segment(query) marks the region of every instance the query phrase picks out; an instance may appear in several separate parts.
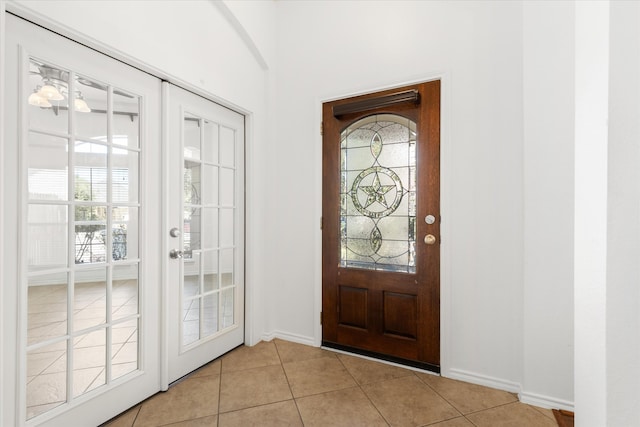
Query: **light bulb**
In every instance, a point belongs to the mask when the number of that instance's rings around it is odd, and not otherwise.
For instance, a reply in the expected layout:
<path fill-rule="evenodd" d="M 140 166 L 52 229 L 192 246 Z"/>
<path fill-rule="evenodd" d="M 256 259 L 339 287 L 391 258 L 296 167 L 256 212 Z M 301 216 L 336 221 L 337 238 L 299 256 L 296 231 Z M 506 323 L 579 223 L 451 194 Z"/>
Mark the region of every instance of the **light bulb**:
<path fill-rule="evenodd" d="M 44 98 L 40 95 L 39 94 L 37 90 L 33 90 L 35 91 L 30 95 L 28 99 L 28 103 L 31 105 L 43 108 L 49 108 L 52 106 L 46 98 Z"/>
<path fill-rule="evenodd" d="M 74 107 L 76 111 L 85 113 L 90 112 L 91 112 L 91 110 L 88 105 L 84 100 L 81 95 L 77 95 L 79 96 L 74 100 Z"/>
<path fill-rule="evenodd" d="M 49 84 L 45 84 L 38 92 L 40 96 L 49 100 L 59 101 L 64 99 L 64 97 L 55 86 Z"/>

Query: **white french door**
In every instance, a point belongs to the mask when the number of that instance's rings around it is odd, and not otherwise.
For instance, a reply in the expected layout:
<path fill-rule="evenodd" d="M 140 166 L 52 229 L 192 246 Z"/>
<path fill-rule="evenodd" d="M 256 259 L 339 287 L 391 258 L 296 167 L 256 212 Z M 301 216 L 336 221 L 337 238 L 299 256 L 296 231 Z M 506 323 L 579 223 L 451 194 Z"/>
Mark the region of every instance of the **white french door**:
<path fill-rule="evenodd" d="M 244 116 L 165 82 L 164 91 L 168 108 L 166 118 L 168 128 L 166 154 L 168 173 L 166 177 L 168 218 L 165 233 L 165 257 L 168 282 L 167 315 L 169 382 L 174 381 L 244 342 Z"/>
<path fill-rule="evenodd" d="M 95 426 L 160 390 L 160 308 L 162 255 L 161 250 L 161 82 L 153 77 L 9 14 L 6 19 L 5 130 L 5 147 L 2 168 L 5 198 L 3 232 L 4 258 L 2 316 L 2 383 L 1 387 L 2 425 Z"/>

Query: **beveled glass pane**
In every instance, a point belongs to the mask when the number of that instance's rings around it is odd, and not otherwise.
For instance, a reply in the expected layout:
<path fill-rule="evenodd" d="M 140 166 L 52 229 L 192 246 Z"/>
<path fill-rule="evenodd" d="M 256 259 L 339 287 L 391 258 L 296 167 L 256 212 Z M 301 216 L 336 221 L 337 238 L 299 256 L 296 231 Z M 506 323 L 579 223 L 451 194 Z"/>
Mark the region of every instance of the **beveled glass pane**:
<path fill-rule="evenodd" d="M 130 265 L 117 265 L 113 267 L 112 280 L 112 293 L 111 302 L 112 320 L 118 320 L 118 319 L 139 313 L 139 273 L 137 263 Z"/>
<path fill-rule="evenodd" d="M 345 170 L 352 171 L 356 170 L 360 171 L 369 167 L 373 165 L 376 159 L 371 152 L 370 147 L 360 147 L 358 148 L 352 148 L 348 150 L 345 150 L 347 154 L 345 157 L 346 160 L 345 165 Z"/>
<path fill-rule="evenodd" d="M 217 332 L 218 330 L 218 302 L 219 294 L 218 292 L 208 295 L 203 298 L 203 325 L 202 338 L 205 338 Z"/>
<path fill-rule="evenodd" d="M 139 183 L 139 153 L 134 151 L 123 149 L 114 148 L 112 156 L 112 202 L 134 203 L 138 202 L 139 193 L 138 189 Z"/>
<path fill-rule="evenodd" d="M 67 291 L 68 287 L 67 280 L 67 273 L 50 273 L 29 277 L 28 283 L 28 310 L 27 335 L 28 345 L 63 336 L 67 334 Z"/>
<path fill-rule="evenodd" d="M 75 145 L 75 163 L 74 167 L 75 183 L 74 198 L 78 201 L 90 201 L 105 202 L 107 199 L 107 158 L 108 148 L 106 145 L 93 142 L 83 141 L 77 141 Z"/>
<path fill-rule="evenodd" d="M 185 252 L 190 254 L 195 250 L 201 249 L 201 239 L 202 235 L 201 228 L 201 208 L 186 208 L 184 213 L 183 242 Z"/>
<path fill-rule="evenodd" d="M 184 153 L 184 158 L 199 160 L 201 157 L 200 132 L 200 119 L 195 116 L 186 113 L 183 121 Z"/>
<path fill-rule="evenodd" d="M 185 298 L 200 294 L 200 270 L 201 254 L 197 252 L 194 252 L 190 258 L 183 258 L 184 266 L 184 272 L 183 295 Z"/>
<path fill-rule="evenodd" d="M 218 125 L 214 122 L 208 120 L 204 120 L 204 139 L 203 144 L 204 160 L 207 162 L 217 164 L 219 160 L 219 129 Z"/>
<path fill-rule="evenodd" d="M 187 301 L 188 305 L 183 308 L 182 335 L 182 342 L 185 346 L 193 343 L 200 339 L 200 299 L 197 298 Z"/>
<path fill-rule="evenodd" d="M 37 59 L 31 59 L 29 65 L 28 84 L 30 92 L 27 102 L 27 113 L 30 128 L 35 128 L 47 131 L 65 134 L 69 134 L 68 97 L 69 72 Z"/>
<path fill-rule="evenodd" d="M 204 164 L 203 169 L 203 204 L 211 206 L 215 206 L 218 205 L 218 187 L 219 183 L 218 172 L 218 167 Z"/>
<path fill-rule="evenodd" d="M 76 271 L 75 277 L 74 294 L 74 331 L 82 330 L 102 324 L 106 322 L 106 316 L 107 306 L 106 302 L 107 282 L 106 267 L 99 269 L 84 269 Z"/>
<path fill-rule="evenodd" d="M 234 181 L 235 171 L 232 169 L 220 168 L 220 206 L 234 206 L 234 198 L 235 188 Z"/>
<path fill-rule="evenodd" d="M 379 163 L 389 168 L 400 167 L 406 167 L 408 164 L 410 159 L 409 154 L 409 144 L 405 143 L 398 143 L 394 144 L 385 144 L 383 149 L 380 154 L 378 158 Z"/>
<path fill-rule="evenodd" d="M 79 341 L 74 347 L 73 356 L 73 396 L 77 397 L 106 383 L 106 377 L 105 373 L 106 363 L 106 350 L 107 346 L 106 337 L 106 329 L 101 329 L 78 337 Z"/>
<path fill-rule="evenodd" d="M 390 217 L 383 218 L 378 222 L 377 226 L 381 233 L 387 240 L 400 240 L 406 243 L 407 237 L 409 234 L 409 217 L 403 216 L 393 217 L 395 216 L 388 216 Z"/>
<path fill-rule="evenodd" d="M 231 287 L 223 290 L 221 295 L 222 301 L 221 300 L 222 322 L 221 329 L 223 329 L 232 326 L 234 323 L 234 299 L 235 287 Z"/>
<path fill-rule="evenodd" d="M 116 379 L 139 369 L 138 359 L 139 357 L 139 335 L 138 320 L 134 319 L 133 321 L 115 324 L 112 329 L 112 339 L 114 351 L 112 353 L 112 379 Z"/>
<path fill-rule="evenodd" d="M 203 208 L 202 210 L 203 214 L 202 219 L 202 247 L 206 249 L 218 248 L 218 208 Z"/>
<path fill-rule="evenodd" d="M 26 406 L 27 420 L 67 402 L 67 364 L 66 339 L 59 343 L 39 348 L 27 352 Z"/>
<path fill-rule="evenodd" d="M 53 268 L 66 267 L 68 260 L 68 206 L 37 204 L 29 204 L 27 219 L 27 262 L 29 271 L 34 271 Z"/>
<path fill-rule="evenodd" d="M 411 252 L 415 238 L 416 185 L 415 172 L 415 124 L 406 118 L 390 114 L 365 117 L 350 126 L 341 134 L 342 142 L 340 181 L 341 202 L 340 215 L 340 234 L 341 238 L 340 265 L 361 268 L 395 271 L 415 272 L 415 260 Z"/>
<path fill-rule="evenodd" d="M 139 222 L 138 219 L 138 208 L 130 207 L 114 206 L 112 209 L 112 231 L 111 235 L 112 241 L 112 261 L 119 261 L 138 258 L 139 254 L 138 233 Z"/>
<path fill-rule="evenodd" d="M 73 94 L 70 96 L 75 114 L 75 135 L 107 142 L 107 86 L 93 79 L 80 75 L 76 75 L 75 89 Z"/>
<path fill-rule="evenodd" d="M 60 138 L 33 132 L 29 132 L 29 145 L 27 158 L 28 176 L 28 188 L 30 200 L 53 200 L 64 201 L 68 200 L 68 148 L 67 139 Z"/>
<path fill-rule="evenodd" d="M 233 246 L 234 242 L 234 209 L 220 209 L 219 216 L 220 214 L 220 225 L 219 229 L 220 233 L 220 247 L 228 247 Z"/>
<path fill-rule="evenodd" d="M 220 282 L 222 287 L 234 285 L 234 249 L 223 249 L 220 253 Z"/>
<path fill-rule="evenodd" d="M 190 205 L 196 205 L 201 203 L 201 167 L 199 163 L 186 160 L 184 162 L 184 203 Z"/>
<path fill-rule="evenodd" d="M 139 148 L 139 127 L 140 101 L 139 97 L 128 93 L 115 87 L 113 90 L 113 144 L 133 148 Z"/>
<path fill-rule="evenodd" d="M 203 291 L 207 292 L 220 288 L 218 283 L 219 279 L 218 256 L 218 250 L 204 251 L 203 254 L 204 259 L 203 270 L 204 279 L 203 286 Z"/>
<path fill-rule="evenodd" d="M 220 129 L 220 165 L 230 167 L 235 167 L 235 130 L 221 126 Z"/>
<path fill-rule="evenodd" d="M 88 263 L 99 263 L 106 262 L 107 258 L 106 250 L 107 236 L 106 230 L 107 206 L 76 205 L 75 210 L 75 264 Z"/>

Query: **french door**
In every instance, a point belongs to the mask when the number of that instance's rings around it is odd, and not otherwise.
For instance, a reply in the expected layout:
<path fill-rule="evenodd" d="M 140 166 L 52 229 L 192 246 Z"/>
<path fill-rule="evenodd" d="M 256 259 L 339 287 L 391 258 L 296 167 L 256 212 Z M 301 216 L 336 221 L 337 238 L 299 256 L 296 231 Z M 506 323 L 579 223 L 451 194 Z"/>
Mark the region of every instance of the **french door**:
<path fill-rule="evenodd" d="M 323 345 L 374 356 L 439 372 L 439 324 L 440 248 L 439 175 L 440 81 L 435 81 L 407 87 L 323 104 Z"/>
<path fill-rule="evenodd" d="M 6 19 L 5 132 L 5 154 L 2 166 L 5 200 L 2 244 L 6 267 L 2 273 L 3 294 L 2 309 L 2 425 L 97 425 L 160 390 L 160 330 L 161 200 L 160 196 L 161 166 L 160 124 L 161 82 L 157 79 L 7 13 Z"/>
<path fill-rule="evenodd" d="M 168 315 L 166 320 L 169 339 L 169 383 L 244 343 L 244 116 L 166 82 L 164 89 L 168 104 L 167 182 L 168 218 L 165 234 L 165 258 L 168 282 L 167 293 Z"/>

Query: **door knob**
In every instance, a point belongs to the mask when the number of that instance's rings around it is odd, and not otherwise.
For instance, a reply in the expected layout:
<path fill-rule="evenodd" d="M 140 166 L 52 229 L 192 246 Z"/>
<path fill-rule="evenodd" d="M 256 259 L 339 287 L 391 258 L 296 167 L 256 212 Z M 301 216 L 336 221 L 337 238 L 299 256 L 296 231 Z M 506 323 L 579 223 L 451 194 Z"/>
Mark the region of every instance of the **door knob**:
<path fill-rule="evenodd" d="M 179 259 L 183 257 L 183 251 L 174 249 L 171 249 L 169 254 L 170 258 L 175 259 Z"/>
<path fill-rule="evenodd" d="M 435 244 L 436 240 L 436 238 L 435 236 L 431 234 L 427 234 L 424 239 L 425 244 L 430 245 L 431 245 Z"/>

